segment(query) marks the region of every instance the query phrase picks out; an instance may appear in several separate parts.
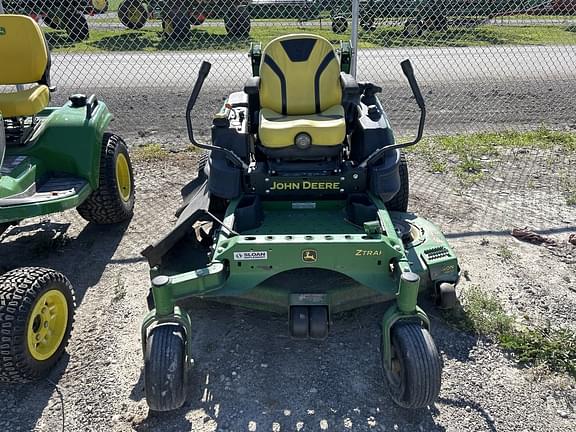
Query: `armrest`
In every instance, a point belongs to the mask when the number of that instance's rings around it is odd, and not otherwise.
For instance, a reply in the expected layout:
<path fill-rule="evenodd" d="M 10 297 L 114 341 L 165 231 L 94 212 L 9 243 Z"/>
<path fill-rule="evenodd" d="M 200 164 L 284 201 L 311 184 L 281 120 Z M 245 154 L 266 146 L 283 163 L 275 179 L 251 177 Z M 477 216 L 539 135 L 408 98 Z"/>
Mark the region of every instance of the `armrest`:
<path fill-rule="evenodd" d="M 353 76 L 344 72 L 340 72 L 340 80 L 342 87 L 343 92 L 350 95 L 356 94 L 360 94 L 360 89 L 356 80 Z"/>
<path fill-rule="evenodd" d="M 255 77 L 250 77 L 246 82 L 244 88 L 244 92 L 251 96 L 260 94 L 259 93 L 260 77 L 258 76 L 253 76 Z"/>
<path fill-rule="evenodd" d="M 358 108 L 360 101 L 361 90 L 356 80 L 352 75 L 342 72 L 340 74 L 340 80 L 342 88 L 342 105 L 344 106 L 347 129 L 348 134 L 353 130 L 358 114 Z"/>
<path fill-rule="evenodd" d="M 260 82 L 260 76 L 253 76 L 248 79 L 245 84 L 244 88 L 244 92 L 248 94 L 248 100 L 249 124 L 249 129 L 251 133 L 256 133 L 258 129 L 258 115 L 260 108 L 259 90 Z"/>

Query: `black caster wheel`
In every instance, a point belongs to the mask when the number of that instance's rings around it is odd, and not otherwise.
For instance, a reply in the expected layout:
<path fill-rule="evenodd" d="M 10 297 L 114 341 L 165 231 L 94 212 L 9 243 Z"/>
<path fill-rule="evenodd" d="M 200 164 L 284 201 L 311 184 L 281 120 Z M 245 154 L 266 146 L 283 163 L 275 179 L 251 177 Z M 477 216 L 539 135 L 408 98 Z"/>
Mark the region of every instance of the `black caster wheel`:
<path fill-rule="evenodd" d="M 146 346 L 144 371 L 145 377 L 145 390 L 147 402 L 151 411 L 157 411 L 161 412 L 170 411 L 180 408 L 186 400 L 187 395 L 186 388 L 186 337 L 185 332 L 179 324 L 162 324 L 152 329 L 148 337 Z"/>
<path fill-rule="evenodd" d="M 384 371 L 388 382 L 391 396 L 394 402 L 401 407 L 412 409 L 418 409 L 434 404 L 439 394 L 441 385 L 442 363 L 439 353 L 429 332 L 418 323 L 410 322 L 401 322 L 394 325 L 391 330 L 392 350 L 392 368 Z"/>
<path fill-rule="evenodd" d="M 456 306 L 457 302 L 457 298 L 454 284 L 445 282 L 440 284 L 438 288 L 438 296 L 437 303 L 439 308 L 446 310 L 452 309 Z"/>
<path fill-rule="evenodd" d="M 311 339 L 317 339 L 321 340 L 325 339 L 328 335 L 329 329 L 329 321 L 328 308 L 325 306 L 312 306 L 309 310 L 309 335 Z"/>
<path fill-rule="evenodd" d="M 305 306 L 293 306 L 290 310 L 290 337 L 297 339 L 305 339 L 309 337 L 309 308 Z"/>

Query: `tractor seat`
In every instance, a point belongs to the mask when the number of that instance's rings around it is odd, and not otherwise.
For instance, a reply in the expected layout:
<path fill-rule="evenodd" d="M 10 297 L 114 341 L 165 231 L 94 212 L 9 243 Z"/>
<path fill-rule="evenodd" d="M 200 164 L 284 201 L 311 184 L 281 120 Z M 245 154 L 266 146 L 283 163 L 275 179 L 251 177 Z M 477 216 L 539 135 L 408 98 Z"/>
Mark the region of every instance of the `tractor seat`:
<path fill-rule="evenodd" d="M 0 93 L 0 111 L 4 117 L 8 118 L 15 117 L 25 117 L 35 115 L 47 107 L 50 99 L 50 92 L 48 86 L 44 85 L 36 85 L 26 90 L 10 93 Z"/>
<path fill-rule="evenodd" d="M 294 34 L 273 39 L 263 50 L 259 73 L 258 88 L 250 91 L 259 95 L 258 136 L 261 150 L 268 156 L 286 158 L 297 157 L 297 158 L 333 156 L 339 153 L 346 138 L 347 125 L 343 101 L 343 87 L 339 63 L 331 43 L 323 37 L 309 34 Z"/>
<path fill-rule="evenodd" d="M 34 116 L 47 107 L 50 99 L 49 79 L 50 71 L 50 56 L 46 41 L 37 23 L 30 17 L 18 15 L 0 15 L 0 56 L 3 65 L 9 65 L 9 67 L 0 67 L 0 85 L 36 84 L 25 90 L 8 93 L 0 93 L 0 111 L 5 118 Z"/>
<path fill-rule="evenodd" d="M 289 116 L 280 114 L 269 109 L 264 108 L 260 110 L 259 135 L 262 144 L 269 148 L 282 148 L 294 145 L 294 140 L 297 134 L 302 133 L 308 134 L 311 138 L 311 142 L 317 145 L 333 146 L 342 144 L 346 131 L 346 127 L 343 107 L 340 105 L 335 105 L 320 113 L 297 116 Z"/>

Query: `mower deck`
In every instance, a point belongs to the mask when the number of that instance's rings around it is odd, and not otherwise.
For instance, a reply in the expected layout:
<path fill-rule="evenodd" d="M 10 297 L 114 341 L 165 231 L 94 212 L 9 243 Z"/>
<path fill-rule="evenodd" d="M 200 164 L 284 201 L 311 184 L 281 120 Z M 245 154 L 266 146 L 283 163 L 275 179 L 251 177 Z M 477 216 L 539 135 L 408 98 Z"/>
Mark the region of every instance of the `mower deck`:
<path fill-rule="evenodd" d="M 157 295 L 168 300 L 167 304 L 156 304 L 157 308 L 170 313 L 176 304 L 188 297 L 211 297 L 229 302 L 282 313 L 295 303 L 295 295 L 323 294 L 321 302 L 335 312 L 354 308 L 376 302 L 393 300 L 399 291 L 400 277 L 399 270 L 414 272 L 420 276 L 419 291 L 431 288 L 443 281 L 453 282 L 457 278 L 458 268 L 455 256 L 438 228 L 431 223 L 408 213 L 388 212 L 382 202 L 373 197 L 373 202 L 377 207 L 377 220 L 366 222 L 363 227 L 348 220 L 345 201 L 291 202 L 262 202 L 261 223 L 256 227 L 238 230 L 242 224 L 255 223 L 250 212 L 246 222 L 238 217 L 243 199 L 235 200 L 229 207 L 221 227 L 214 235 L 213 251 L 196 240 L 196 234 L 182 238 L 163 256 L 161 264 L 152 269 L 154 290 Z M 335 283 L 325 283 L 328 278 Z M 312 302 L 319 302 L 317 296 Z M 308 280 L 304 284 L 297 281 Z"/>

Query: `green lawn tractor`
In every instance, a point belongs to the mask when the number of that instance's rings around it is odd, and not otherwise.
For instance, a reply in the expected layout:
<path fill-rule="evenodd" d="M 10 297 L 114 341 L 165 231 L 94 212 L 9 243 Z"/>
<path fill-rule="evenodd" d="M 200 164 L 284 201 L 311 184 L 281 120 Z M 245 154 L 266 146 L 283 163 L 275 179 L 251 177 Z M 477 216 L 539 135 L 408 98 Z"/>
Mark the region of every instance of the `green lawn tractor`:
<path fill-rule="evenodd" d="M 187 125 L 191 143 L 210 152 L 199 168 L 198 177 L 183 190 L 185 203 L 179 211 L 177 225 L 166 236 L 142 252 L 151 267 L 150 311 L 142 325 L 146 400 L 153 411 L 173 410 L 184 404 L 193 354 L 191 344 L 194 327 L 193 317 L 183 306 L 188 298 L 196 297 L 287 314 L 289 335 L 295 339 L 326 339 L 335 313 L 379 302 L 392 301 L 382 318 L 382 362 L 393 400 L 402 407 L 419 408 L 432 404 L 440 391 L 442 361 L 429 332 L 430 320 L 417 303 L 419 291 L 429 290 L 441 307 L 450 308 L 456 303 L 455 288 L 459 278 L 459 266 L 455 255 L 437 226 L 407 211 L 409 189 L 407 164 L 401 149 L 421 140 L 425 118 L 425 105 L 408 59 L 401 64 L 422 113 L 416 140 L 408 143 L 396 143 L 387 117 L 378 98 L 381 88 L 370 82 L 357 82 L 349 72 L 351 53 L 349 45 L 343 43 L 338 55 L 326 39 L 305 33 L 278 37 L 261 50 L 257 44 L 251 48 L 253 74 L 242 91 L 231 93 L 213 120 L 211 145 L 195 141 L 191 113 L 211 65 L 204 61 L 187 107 Z"/>
<path fill-rule="evenodd" d="M 0 93 L 0 235 L 11 225 L 18 224 L 21 220 L 59 212 L 76 207 L 80 215 L 88 221 L 99 224 L 123 223 L 132 217 L 134 204 L 134 185 L 130 160 L 126 145 L 120 137 L 105 131 L 112 117 L 105 105 L 93 96 L 74 95 L 63 107 L 47 107 L 54 88 L 50 87 L 50 54 L 40 28 L 32 18 L 19 15 L 0 15 L 0 58 L 10 67 L 0 68 L 0 85 L 17 85 L 17 92 Z M 0 275 L 0 381 L 30 381 L 41 377 L 47 373 L 63 352 L 69 337 L 74 310 L 74 292 L 69 281 L 61 274 L 49 269 L 25 267 Z"/>
<path fill-rule="evenodd" d="M 220 0 L 123 0 L 118 9 L 118 17 L 122 24 L 130 29 L 141 29 L 150 17 L 157 17 L 161 19 L 164 35 L 173 40 L 186 40 L 190 35 L 191 26 L 201 25 L 208 18 L 223 18 L 226 31 L 228 36 L 238 38 L 247 38 L 250 32 L 250 17 L 247 0 L 224 1 Z"/>
<path fill-rule="evenodd" d="M 77 42 L 85 40 L 89 38 L 89 26 L 85 14 L 103 13 L 108 7 L 108 0 L 3 0 L 3 5 L 7 13 L 26 14 L 37 20 L 41 18 L 43 23 L 52 29 L 65 31 L 70 41 Z"/>

